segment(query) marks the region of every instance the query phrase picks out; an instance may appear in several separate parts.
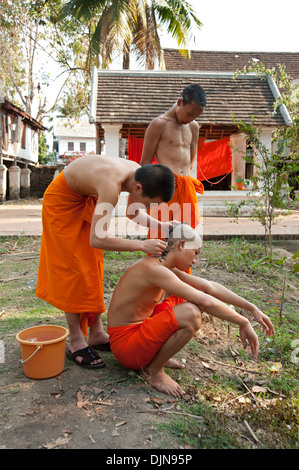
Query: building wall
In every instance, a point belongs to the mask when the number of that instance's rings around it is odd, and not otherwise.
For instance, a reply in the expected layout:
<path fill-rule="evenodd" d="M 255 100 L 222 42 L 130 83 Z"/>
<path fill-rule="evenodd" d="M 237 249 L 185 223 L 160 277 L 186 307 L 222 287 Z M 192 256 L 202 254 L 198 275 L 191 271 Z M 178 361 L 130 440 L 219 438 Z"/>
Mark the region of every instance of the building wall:
<path fill-rule="evenodd" d="M 73 152 L 81 152 L 80 147 L 80 143 L 86 143 L 86 149 L 85 153 L 87 154 L 92 152 L 96 154 L 96 139 L 77 138 L 73 137 L 61 138 L 60 136 L 58 146 L 58 152 L 60 156 L 64 154 L 69 154 Z M 69 152 L 68 147 L 68 143 L 73 141 L 74 145 L 74 150 Z"/>
<path fill-rule="evenodd" d="M 37 163 L 38 161 L 38 135 L 37 131 L 34 130 L 28 126 L 26 126 L 25 143 L 25 148 L 22 148 L 21 144 L 20 146 L 18 154 L 19 157 L 24 158 L 30 161 L 31 162 Z"/>
<path fill-rule="evenodd" d="M 6 156 L 23 158 L 34 163 L 38 162 L 38 134 L 36 130 L 32 128 L 27 124 L 23 122 L 20 116 L 16 118 L 9 114 L 6 114 L 2 109 L 0 118 L 2 123 L 1 129 L 3 144 L 2 152 L 4 157 Z"/>
<path fill-rule="evenodd" d="M 30 165 L 29 168 L 31 170 L 30 179 L 30 196 L 33 197 L 42 198 L 44 193 L 48 186 L 52 181 L 56 174 L 62 170 L 64 166 L 62 165 L 40 165 L 38 166 Z"/>

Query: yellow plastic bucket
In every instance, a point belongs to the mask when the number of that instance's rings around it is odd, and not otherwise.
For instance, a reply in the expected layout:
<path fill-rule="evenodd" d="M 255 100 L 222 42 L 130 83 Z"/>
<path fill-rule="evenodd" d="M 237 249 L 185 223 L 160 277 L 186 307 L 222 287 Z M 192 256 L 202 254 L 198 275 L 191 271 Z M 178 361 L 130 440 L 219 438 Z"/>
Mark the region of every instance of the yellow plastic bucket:
<path fill-rule="evenodd" d="M 22 331 L 17 334 L 16 338 L 20 345 L 22 361 L 25 375 L 30 378 L 37 379 L 43 379 L 53 377 L 58 375 L 64 370 L 65 348 L 66 339 L 70 332 L 65 327 L 54 325 L 41 325 L 29 328 Z"/>

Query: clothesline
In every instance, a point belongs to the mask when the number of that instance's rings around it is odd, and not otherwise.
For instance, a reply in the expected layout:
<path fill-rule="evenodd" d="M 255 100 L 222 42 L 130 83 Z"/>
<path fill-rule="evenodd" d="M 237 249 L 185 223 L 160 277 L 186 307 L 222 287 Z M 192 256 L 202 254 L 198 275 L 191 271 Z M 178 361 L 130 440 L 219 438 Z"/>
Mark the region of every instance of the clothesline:
<path fill-rule="evenodd" d="M 206 181 L 212 185 L 216 185 L 218 184 L 228 176 L 233 171 L 239 160 L 243 154 L 244 150 L 240 155 L 230 171 L 225 175 L 218 181 L 216 182 L 212 182 L 206 178 L 199 165 L 198 166 L 200 170 L 201 171 L 205 181 Z M 244 151 L 246 147 L 247 146 L 245 146 Z"/>
<path fill-rule="evenodd" d="M 217 141 L 206 144 L 210 150 L 206 150 L 206 160 L 203 155 L 200 157 L 205 159 L 201 161 L 202 165 L 199 164 L 200 160 L 199 156 L 200 152 L 204 148 L 201 141 L 201 148 L 198 153 L 197 164 L 197 179 L 206 181 L 208 183 L 212 186 L 218 184 L 226 178 L 233 171 L 243 154 L 246 148 L 246 144 L 233 166 L 231 163 L 231 150 L 226 147 L 230 147 L 229 137 Z M 129 159 L 135 161 L 140 164 L 143 145 L 143 139 L 129 136 L 128 143 Z M 212 182 L 209 178 L 213 177 L 213 172 L 216 173 L 214 177 L 218 176 L 221 169 L 225 170 L 221 173 L 224 174 L 218 181 Z M 153 163 L 157 163 L 155 159 Z M 216 142 L 217 142 L 217 146 L 215 147 Z M 208 178 L 206 175 L 208 172 Z"/>

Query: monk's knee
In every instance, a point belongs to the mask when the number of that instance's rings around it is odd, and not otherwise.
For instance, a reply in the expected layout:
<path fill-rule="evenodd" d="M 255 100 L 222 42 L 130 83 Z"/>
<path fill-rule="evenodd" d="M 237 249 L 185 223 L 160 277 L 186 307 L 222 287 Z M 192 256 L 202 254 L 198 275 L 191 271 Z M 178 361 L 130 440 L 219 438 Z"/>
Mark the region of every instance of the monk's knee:
<path fill-rule="evenodd" d="M 189 302 L 188 301 L 185 305 L 186 309 L 186 314 L 188 317 L 188 321 L 190 325 L 195 332 L 198 331 L 201 326 L 202 322 L 202 316 L 201 311 L 197 305 Z"/>

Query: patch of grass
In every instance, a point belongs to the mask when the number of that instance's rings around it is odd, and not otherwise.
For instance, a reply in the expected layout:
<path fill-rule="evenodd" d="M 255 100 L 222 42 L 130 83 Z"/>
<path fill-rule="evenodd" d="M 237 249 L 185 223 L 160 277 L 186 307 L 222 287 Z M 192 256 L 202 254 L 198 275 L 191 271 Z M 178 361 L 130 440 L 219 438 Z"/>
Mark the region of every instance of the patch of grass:
<path fill-rule="evenodd" d="M 274 248 L 272 257 L 264 255 L 264 244 L 258 241 L 250 241 L 244 238 L 233 238 L 228 241 L 206 241 L 202 250 L 205 259 L 203 265 L 204 268 L 217 265 L 217 267 L 222 267 L 229 272 L 244 272 L 250 275 L 260 274 L 266 276 L 269 274 L 269 270 L 271 270 L 271 274 L 276 276 L 278 274 L 282 271 L 281 266 L 278 262 L 279 260 L 279 256 L 275 254 L 275 248 Z"/>
<path fill-rule="evenodd" d="M 231 420 L 218 412 L 209 405 L 202 403 L 197 403 L 190 406 L 184 404 L 180 406 L 179 410 L 183 413 L 187 414 L 191 414 L 201 418 L 201 419 L 192 418 L 187 416 L 183 417 L 175 416 L 171 418 L 165 423 L 159 425 L 158 430 L 169 433 L 178 440 L 180 446 L 184 448 L 207 449 L 228 449 L 245 448 L 236 432 L 232 432 Z"/>
<path fill-rule="evenodd" d="M 41 311 L 38 309 L 27 310 L 23 313 L 20 312 L 16 313 L 12 313 L 5 315 L 1 322 L 1 328 L 0 339 L 6 339 L 8 334 L 12 334 L 35 325 L 41 324 L 54 323 L 62 326 L 66 326 L 65 315 L 53 307 L 52 307 L 47 310 Z"/>
<path fill-rule="evenodd" d="M 141 252 L 120 252 L 108 251 L 104 251 L 104 260 L 108 261 L 110 260 L 114 260 L 131 261 L 133 262 L 145 256 L 145 253 Z"/>

